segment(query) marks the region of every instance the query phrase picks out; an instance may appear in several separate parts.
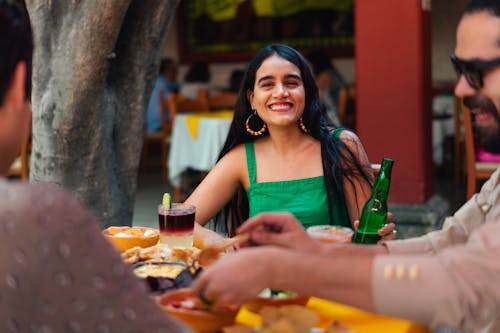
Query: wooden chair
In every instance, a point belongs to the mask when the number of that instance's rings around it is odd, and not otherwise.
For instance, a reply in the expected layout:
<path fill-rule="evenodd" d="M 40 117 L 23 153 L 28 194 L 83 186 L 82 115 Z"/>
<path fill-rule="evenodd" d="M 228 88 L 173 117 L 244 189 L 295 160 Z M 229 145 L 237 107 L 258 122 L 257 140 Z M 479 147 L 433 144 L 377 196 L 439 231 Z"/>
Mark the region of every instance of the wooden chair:
<path fill-rule="evenodd" d="M 234 110 L 238 96 L 236 93 L 228 92 L 222 92 L 215 95 L 210 95 L 208 91 L 204 89 L 199 91 L 199 98 L 204 104 L 208 105 L 208 110 L 222 110 L 227 109 Z"/>
<path fill-rule="evenodd" d="M 353 120 L 347 118 L 349 117 L 347 110 L 349 100 L 354 100 L 355 98 L 355 86 L 349 86 L 341 89 L 340 89 L 339 93 L 337 109 L 339 119 L 342 124 L 352 125 Z"/>
<path fill-rule="evenodd" d="M 7 176 L 20 177 L 24 181 L 28 181 L 29 177 L 29 157 L 31 150 L 31 139 L 30 137 L 24 145 L 23 145 L 19 156 L 15 160 L 8 171 Z"/>
<path fill-rule="evenodd" d="M 172 122 L 166 120 L 166 112 L 168 112 L 168 99 L 163 98 L 163 94 L 159 94 L 159 101 L 161 112 L 161 121 L 162 125 L 160 131 L 145 131 L 143 138 L 143 142 L 141 154 L 141 167 L 149 168 L 158 161 L 149 160 L 150 146 L 155 146 L 160 147 L 160 160 L 162 171 L 162 178 L 165 183 L 167 180 L 167 167 L 166 163 L 168 154 L 168 150 L 172 126 Z"/>
<path fill-rule="evenodd" d="M 168 101 L 168 107 L 170 114 L 171 122 L 174 123 L 176 114 L 180 113 L 189 112 L 195 112 L 206 111 L 209 109 L 206 100 L 196 99 L 192 99 L 186 96 L 174 93 L 170 93 Z"/>
<path fill-rule="evenodd" d="M 477 191 L 477 180 L 487 180 L 500 165 L 499 163 L 478 162 L 476 159 L 474 141 L 474 135 L 472 123 L 472 119 L 470 110 L 462 104 L 463 117 L 465 152 L 466 166 L 467 180 L 467 200 L 471 198 Z"/>

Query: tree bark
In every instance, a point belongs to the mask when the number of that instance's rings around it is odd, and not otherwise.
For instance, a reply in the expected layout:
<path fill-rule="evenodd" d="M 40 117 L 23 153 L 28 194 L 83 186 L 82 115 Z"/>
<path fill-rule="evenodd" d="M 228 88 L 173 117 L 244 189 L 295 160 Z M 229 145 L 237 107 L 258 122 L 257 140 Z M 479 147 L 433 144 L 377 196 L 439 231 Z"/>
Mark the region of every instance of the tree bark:
<path fill-rule="evenodd" d="M 130 225 L 132 220 L 146 108 L 158 69 L 168 26 L 180 0 L 26 0 L 34 32 L 33 87 L 32 95 L 33 117 L 33 129 L 30 180 L 34 182 L 49 182 L 58 184 L 76 194 L 82 203 L 99 217 L 104 228 L 110 225 Z"/>

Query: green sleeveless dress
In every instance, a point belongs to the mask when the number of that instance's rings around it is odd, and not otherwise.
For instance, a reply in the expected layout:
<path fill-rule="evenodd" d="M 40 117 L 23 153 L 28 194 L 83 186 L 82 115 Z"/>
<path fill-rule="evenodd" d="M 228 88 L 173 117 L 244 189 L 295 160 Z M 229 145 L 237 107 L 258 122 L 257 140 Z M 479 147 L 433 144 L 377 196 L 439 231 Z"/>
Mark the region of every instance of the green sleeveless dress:
<path fill-rule="evenodd" d="M 282 212 L 286 211 L 292 213 L 302 224 L 306 228 L 313 225 L 324 225 L 330 223 L 328 209 L 327 196 L 323 179 L 323 176 L 292 180 L 272 182 L 256 182 L 256 162 L 253 142 L 245 144 L 247 162 L 250 184 L 247 193 L 249 204 L 249 216 L 252 217 L 263 212 Z M 333 207 L 333 224 L 351 227 L 351 223 L 346 215 L 347 209 L 338 209 L 338 207 Z M 337 136 L 340 135 L 340 131 L 333 134 Z"/>

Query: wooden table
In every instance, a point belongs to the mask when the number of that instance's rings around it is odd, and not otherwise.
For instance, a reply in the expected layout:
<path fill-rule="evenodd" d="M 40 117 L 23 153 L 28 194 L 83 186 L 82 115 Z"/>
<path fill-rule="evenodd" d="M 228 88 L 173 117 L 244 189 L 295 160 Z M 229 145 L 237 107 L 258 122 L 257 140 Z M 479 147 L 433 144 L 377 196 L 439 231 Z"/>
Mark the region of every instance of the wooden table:
<path fill-rule="evenodd" d="M 432 329 L 419 324 L 404 320 L 387 317 L 366 312 L 354 308 L 317 298 L 312 297 L 308 302 L 307 307 L 313 309 L 320 317 L 320 321 L 316 327 L 323 328 L 327 327 L 333 320 L 337 320 L 346 326 L 358 333 L 377 333 L 381 332 L 388 333 L 432 333 Z M 261 321 L 260 316 L 247 310 L 243 307 L 238 314 L 236 323 L 257 327 L 261 326 Z"/>

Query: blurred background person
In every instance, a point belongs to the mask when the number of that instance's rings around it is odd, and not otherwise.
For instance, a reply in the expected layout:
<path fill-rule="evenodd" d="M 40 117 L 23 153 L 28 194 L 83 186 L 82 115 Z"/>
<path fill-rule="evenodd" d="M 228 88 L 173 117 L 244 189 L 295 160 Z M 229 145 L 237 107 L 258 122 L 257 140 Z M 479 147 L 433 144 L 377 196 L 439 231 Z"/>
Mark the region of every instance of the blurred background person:
<path fill-rule="evenodd" d="M 236 69 L 231 72 L 231 74 L 229 80 L 228 90 L 226 91 L 237 94 L 238 93 L 245 74 L 245 71 L 241 69 Z"/>
<path fill-rule="evenodd" d="M 312 68 L 318 88 L 321 101 L 325 104 L 328 114 L 335 126 L 342 126 L 342 122 L 339 116 L 337 108 L 339 97 L 339 90 L 348 86 L 338 71 L 336 70 L 327 54 L 320 50 L 309 53 L 307 58 Z"/>
<path fill-rule="evenodd" d="M 161 121 L 161 110 L 160 93 L 164 99 L 168 99 L 170 92 L 178 93 L 179 89 L 179 85 L 176 80 L 177 76 L 177 65 L 172 59 L 166 58 L 161 61 L 159 75 L 155 83 L 148 105 L 146 117 L 146 130 L 151 132 L 160 131 L 162 126 Z M 170 116 L 167 112 L 165 120 L 170 121 Z"/>
<path fill-rule="evenodd" d="M 209 65 L 205 62 L 199 61 L 193 63 L 189 68 L 185 75 L 184 80 L 181 86 L 180 93 L 182 95 L 188 97 L 192 99 L 198 99 L 199 95 L 199 90 L 203 89 L 209 91 L 207 92 L 212 93 L 210 85 L 211 75 Z"/>

